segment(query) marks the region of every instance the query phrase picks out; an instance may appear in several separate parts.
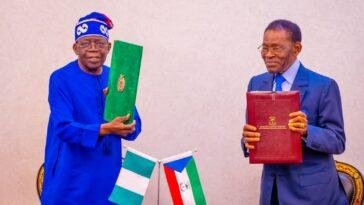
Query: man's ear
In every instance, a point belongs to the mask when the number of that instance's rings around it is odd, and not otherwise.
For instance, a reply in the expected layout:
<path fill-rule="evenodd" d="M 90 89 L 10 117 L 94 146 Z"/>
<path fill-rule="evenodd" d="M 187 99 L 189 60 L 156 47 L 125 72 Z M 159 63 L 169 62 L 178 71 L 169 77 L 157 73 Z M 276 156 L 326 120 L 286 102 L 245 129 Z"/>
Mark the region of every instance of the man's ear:
<path fill-rule="evenodd" d="M 73 50 L 74 52 L 78 57 L 79 53 L 79 52 L 77 48 L 77 44 L 75 42 L 73 45 Z"/>
<path fill-rule="evenodd" d="M 296 42 L 294 45 L 294 53 L 297 57 L 298 55 L 301 51 L 302 50 L 302 46 L 301 42 Z"/>
<path fill-rule="evenodd" d="M 108 44 L 108 54 L 111 49 L 112 45 L 109 41 Z"/>

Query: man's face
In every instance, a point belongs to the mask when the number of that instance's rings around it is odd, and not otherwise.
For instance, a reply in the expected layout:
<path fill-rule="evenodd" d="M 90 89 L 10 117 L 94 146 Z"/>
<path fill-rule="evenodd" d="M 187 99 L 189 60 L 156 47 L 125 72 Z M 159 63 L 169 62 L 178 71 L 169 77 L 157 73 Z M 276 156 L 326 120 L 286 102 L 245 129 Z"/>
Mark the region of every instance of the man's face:
<path fill-rule="evenodd" d="M 88 72 L 98 74 L 101 70 L 101 68 L 104 63 L 109 52 L 111 48 L 111 45 L 105 38 L 97 36 L 87 36 L 89 37 L 84 37 L 80 39 L 73 45 L 73 49 L 78 58 L 79 65 L 86 71 Z"/>
<path fill-rule="evenodd" d="M 293 42 L 290 33 L 282 29 L 278 29 L 276 30 L 268 30 L 264 33 L 263 42 L 261 48 L 261 55 L 264 61 L 267 68 L 268 72 L 275 73 L 282 73 L 288 69 L 291 64 L 296 60 L 297 56 L 301 50 L 302 47 L 300 42 Z"/>

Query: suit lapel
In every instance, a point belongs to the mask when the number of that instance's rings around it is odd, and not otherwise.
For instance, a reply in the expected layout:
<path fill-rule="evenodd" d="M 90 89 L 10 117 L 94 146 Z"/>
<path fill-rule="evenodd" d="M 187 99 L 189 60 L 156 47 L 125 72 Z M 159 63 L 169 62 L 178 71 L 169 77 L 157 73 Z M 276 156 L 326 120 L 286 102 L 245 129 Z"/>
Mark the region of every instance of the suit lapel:
<path fill-rule="evenodd" d="M 272 91 L 273 85 L 273 81 L 274 75 L 270 73 L 267 73 L 267 74 L 264 79 L 263 79 L 261 84 L 258 89 L 258 90 L 265 91 Z"/>
<path fill-rule="evenodd" d="M 301 63 L 297 73 L 291 89 L 292 91 L 297 90 L 300 92 L 300 100 L 301 104 L 307 92 L 308 84 L 308 73 L 305 71 L 307 70 Z"/>

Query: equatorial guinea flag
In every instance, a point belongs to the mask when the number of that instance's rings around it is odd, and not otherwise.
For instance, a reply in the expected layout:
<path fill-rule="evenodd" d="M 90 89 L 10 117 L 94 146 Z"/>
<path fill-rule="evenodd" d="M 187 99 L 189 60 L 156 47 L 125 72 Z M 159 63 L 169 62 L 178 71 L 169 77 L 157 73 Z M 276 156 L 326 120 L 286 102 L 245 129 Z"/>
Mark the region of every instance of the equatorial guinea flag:
<path fill-rule="evenodd" d="M 206 201 L 204 195 L 199 177 L 196 165 L 191 151 L 189 151 L 184 153 L 167 158 L 162 160 L 167 181 L 174 205 L 206 205 Z"/>
<path fill-rule="evenodd" d="M 122 205 L 138 205 L 142 204 L 143 199 L 151 177 L 155 164 L 157 160 L 152 157 L 131 148 L 127 146 L 127 150 L 124 162 L 119 174 L 119 176 L 109 199 L 111 201 L 117 204 Z"/>

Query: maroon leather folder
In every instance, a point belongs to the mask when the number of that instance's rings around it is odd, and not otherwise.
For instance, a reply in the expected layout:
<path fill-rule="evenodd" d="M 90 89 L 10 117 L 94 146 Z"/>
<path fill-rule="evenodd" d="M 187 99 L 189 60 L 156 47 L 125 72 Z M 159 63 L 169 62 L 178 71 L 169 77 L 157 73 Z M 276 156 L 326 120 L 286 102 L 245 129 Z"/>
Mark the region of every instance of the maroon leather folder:
<path fill-rule="evenodd" d="M 249 162 L 252 163 L 274 164 L 297 163 L 302 163 L 302 154 L 301 135 L 297 132 L 291 131 L 288 127 L 289 113 L 301 110 L 300 109 L 300 99 L 298 91 L 285 91 L 281 92 L 263 91 L 254 91 L 246 93 L 247 101 L 247 123 L 256 126 L 261 136 L 260 141 L 252 143 L 256 148 L 249 150 Z"/>

